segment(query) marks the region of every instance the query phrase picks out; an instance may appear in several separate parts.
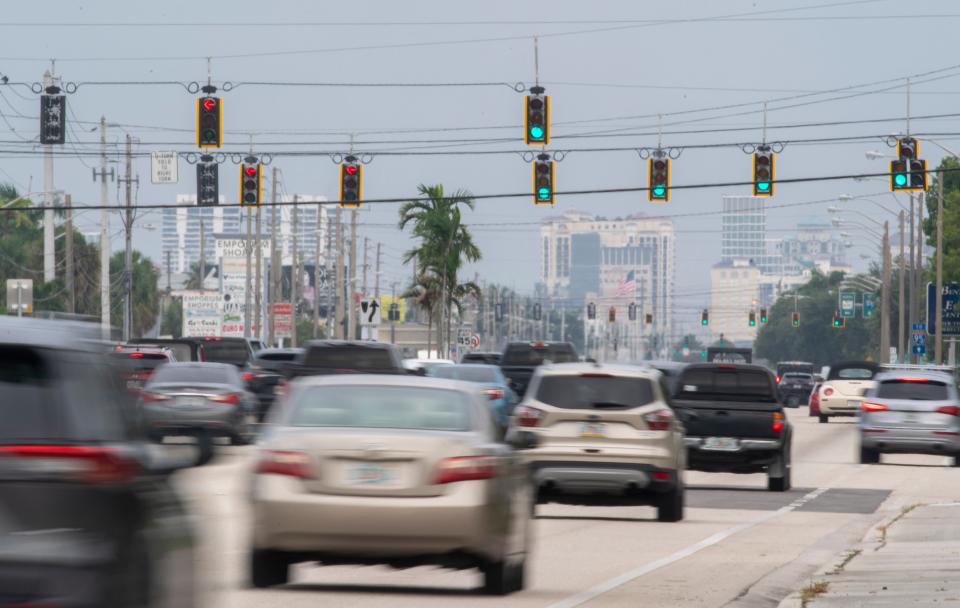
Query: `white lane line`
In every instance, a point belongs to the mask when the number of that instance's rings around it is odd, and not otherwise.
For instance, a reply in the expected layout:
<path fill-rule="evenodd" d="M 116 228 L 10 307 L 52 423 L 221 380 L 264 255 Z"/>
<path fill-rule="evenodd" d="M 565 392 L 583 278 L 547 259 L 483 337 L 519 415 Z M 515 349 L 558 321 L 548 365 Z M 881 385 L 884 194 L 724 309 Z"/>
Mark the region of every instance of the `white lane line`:
<path fill-rule="evenodd" d="M 775 511 L 767 513 L 754 520 L 739 524 L 716 533 L 709 537 L 672 554 L 637 567 L 618 576 L 603 582 L 591 588 L 550 605 L 548 608 L 574 608 L 633 580 L 688 557 L 719 543 L 731 536 L 799 508 L 818 497 L 829 488 L 821 487 L 816 489 L 787 505 Z"/>

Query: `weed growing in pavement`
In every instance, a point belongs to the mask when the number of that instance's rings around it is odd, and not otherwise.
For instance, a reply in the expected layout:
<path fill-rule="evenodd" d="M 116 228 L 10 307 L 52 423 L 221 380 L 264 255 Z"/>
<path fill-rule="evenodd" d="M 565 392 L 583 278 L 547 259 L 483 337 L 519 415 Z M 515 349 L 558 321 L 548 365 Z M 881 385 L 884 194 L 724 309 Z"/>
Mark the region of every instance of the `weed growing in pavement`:
<path fill-rule="evenodd" d="M 801 608 L 807 608 L 809 602 L 817 597 L 826 593 L 829 587 L 829 582 L 825 581 L 815 581 L 817 582 L 812 582 L 800 590 Z"/>
<path fill-rule="evenodd" d="M 826 573 L 828 575 L 834 575 L 838 574 L 843 571 L 846 566 L 856 557 L 862 553 L 862 549 L 851 549 L 840 563 L 833 570 Z"/>
<path fill-rule="evenodd" d="M 925 503 L 915 503 L 911 505 L 903 507 L 900 513 L 889 522 L 879 527 L 880 535 L 880 544 L 873 550 L 877 551 L 886 545 L 887 533 L 889 528 L 902 518 L 918 507 L 925 506 Z"/>

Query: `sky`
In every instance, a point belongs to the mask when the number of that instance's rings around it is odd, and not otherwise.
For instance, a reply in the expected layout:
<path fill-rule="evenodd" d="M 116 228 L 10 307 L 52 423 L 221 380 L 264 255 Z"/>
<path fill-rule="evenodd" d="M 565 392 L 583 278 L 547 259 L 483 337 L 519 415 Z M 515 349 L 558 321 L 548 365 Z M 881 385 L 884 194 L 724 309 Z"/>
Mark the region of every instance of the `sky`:
<path fill-rule="evenodd" d="M 353 149 L 368 156 L 363 192 L 367 199 L 413 197 L 422 182 L 480 195 L 530 193 L 529 147 L 522 143 L 523 92 L 538 80 L 551 97 L 552 140 L 547 150 L 563 157 L 555 169 L 558 192 L 643 187 L 647 168 L 639 153 L 660 145 L 673 149 L 671 202 L 653 205 L 642 192 L 559 195 L 554 207 L 535 207 L 530 196 L 479 199 L 468 218 L 484 256 L 469 272 L 529 294 L 537 280 L 539 219 L 575 208 L 610 218 L 637 213 L 673 217 L 677 236 L 676 294 L 678 311 L 692 318 L 709 301 L 709 268 L 720 256 L 719 211 L 722 194 L 749 194 L 749 185 L 706 187 L 751 179 L 749 147 L 763 139 L 763 103 L 768 103 L 766 141 L 784 144 L 776 162 L 778 180 L 884 172 L 889 159 L 867 159 L 868 149 L 890 154 L 886 136 L 907 131 L 906 77 L 910 76 L 910 131 L 921 135 L 920 155 L 935 167 L 947 150 L 960 146 L 956 104 L 960 96 L 960 60 L 951 60 L 960 7 L 948 0 L 888 1 L 689 0 L 682 2 L 600 1 L 517 2 L 513 0 L 332 3 L 294 0 L 136 3 L 107 0 L 83 3 L 5 3 L 0 71 L 12 83 L 38 83 L 54 58 L 55 74 L 77 87 L 68 97 L 70 130 L 55 163 L 55 188 L 71 193 L 75 207 L 99 202 L 99 188 L 90 175 L 100 149 L 96 121 L 108 119 L 111 161 L 118 160 L 126 134 L 135 138 L 138 204 L 172 204 L 178 194 L 195 192 L 194 167 L 181 158 L 179 185 L 151 185 L 148 152 L 159 150 L 195 152 L 193 82 L 206 83 L 208 62 L 213 83 L 222 88 L 225 133 L 224 153 L 267 152 L 282 175 L 280 192 L 337 196 L 335 155 Z M 799 222 L 829 221 L 827 206 L 848 204 L 880 222 L 888 217 L 869 201 L 836 202 L 841 193 L 870 198 L 896 209 L 885 180 L 815 180 L 778 184 L 766 218 L 770 237 L 787 236 Z M 43 190 L 43 161 L 36 142 L 39 101 L 28 86 L 0 85 L 0 181 L 12 181 L 23 193 Z M 384 244 L 384 283 L 409 279 L 398 258 L 413 242 L 396 227 L 398 203 L 370 203 L 360 211 L 360 235 Z M 138 214 L 134 245 L 159 262 L 161 217 L 155 212 Z M 854 225 L 849 260 L 861 269 L 877 255 L 877 246 Z M 219 171 L 221 194 L 235 199 L 238 168 L 228 158 Z M 445 86 L 295 86 L 290 83 L 408 84 Z M 96 230 L 97 211 L 79 214 L 81 230 Z M 113 217 L 114 251 L 123 246 L 117 217 Z M 116 184 L 110 184 L 111 204 L 120 199 Z M 534 36 L 538 47 L 538 74 L 534 67 Z"/>

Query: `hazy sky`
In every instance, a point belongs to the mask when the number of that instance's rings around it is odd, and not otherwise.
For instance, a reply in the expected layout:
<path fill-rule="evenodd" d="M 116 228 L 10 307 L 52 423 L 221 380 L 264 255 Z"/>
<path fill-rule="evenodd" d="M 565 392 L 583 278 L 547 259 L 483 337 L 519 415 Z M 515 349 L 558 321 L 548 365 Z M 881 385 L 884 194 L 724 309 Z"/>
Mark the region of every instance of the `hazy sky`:
<path fill-rule="evenodd" d="M 136 150 L 194 151 L 194 96 L 178 85 L 98 86 L 93 81 L 206 81 L 206 56 L 212 56 L 213 82 L 534 83 L 533 36 L 540 35 L 540 80 L 552 97 L 553 137 L 549 150 L 570 151 L 557 168 L 557 188 L 562 191 L 642 186 L 647 168 L 634 149 L 656 146 L 657 114 L 662 115 L 664 145 L 683 149 L 673 166 L 674 186 L 749 180 L 751 159 L 735 145 L 760 141 L 761 101 L 769 100 L 767 140 L 788 142 L 776 165 L 779 179 L 885 171 L 887 161 L 866 159 L 865 150 L 889 151 L 881 136 L 905 130 L 904 77 L 952 66 L 960 7 L 947 0 L 815 2 L 734 1 L 444 2 L 182 1 L 159 2 L 5 3 L 0 71 L 13 82 L 36 82 L 55 57 L 57 74 L 80 86 L 67 100 L 74 122 L 65 151 L 97 152 L 99 136 L 92 128 L 101 115 L 125 127 L 110 132 L 113 145 L 127 132 L 140 139 Z M 277 152 L 272 161 L 283 173 L 282 192 L 336 196 L 336 167 L 325 153 L 347 150 L 350 132 L 356 134 L 356 149 L 375 155 L 365 171 L 364 193 L 369 199 L 414 195 L 418 183 L 438 183 L 480 194 L 530 192 L 532 170 L 521 154 L 522 95 L 506 85 L 395 88 L 245 86 L 223 93 L 227 151 L 247 151 L 252 132 L 254 149 Z M 677 234 L 677 307 L 690 317 L 708 302 L 709 266 L 720 258 L 719 211 L 721 194 L 748 194 L 749 186 L 674 190 L 669 204 L 652 205 L 642 192 L 560 196 L 555 208 L 534 207 L 530 197 L 480 200 L 470 218 L 485 257 L 475 268 L 483 278 L 530 291 L 538 273 L 537 222 L 543 216 L 574 208 L 612 217 L 640 212 L 674 217 Z M 28 89 L 0 87 L 4 153 L 0 159 L 0 180 L 11 180 L 23 191 L 42 189 L 42 160 L 34 145 L 39 101 Z M 827 217 L 825 210 L 841 192 L 893 203 L 885 182 L 843 180 L 778 185 L 768 213 L 769 236 L 782 236 L 799 222 Z M 913 116 L 953 114 L 946 118 L 914 120 L 911 128 L 950 148 L 956 145 L 959 66 L 915 80 L 911 109 Z M 385 243 L 386 281 L 406 279 L 397 259 L 410 241 L 395 228 L 398 204 L 366 205 L 361 214 L 362 234 Z M 57 157 L 56 186 L 73 194 L 75 205 L 96 204 L 100 192 L 90 175 L 96 157 Z M 147 158 L 137 159 L 140 203 L 173 203 L 176 194 L 195 191 L 194 167 L 180 161 L 180 185 L 151 186 Z M 154 212 L 140 218 L 135 245 L 158 260 L 160 215 Z M 236 165 L 221 166 L 221 194 L 236 198 Z M 876 247 L 857 238 L 850 260 L 862 267 L 861 252 L 875 257 Z M 944 152 L 927 142 L 920 153 L 934 167 Z M 863 136 L 866 141 L 814 143 L 795 140 Z M 376 155 L 385 151 L 444 151 L 445 155 Z M 817 95 L 803 94 L 889 80 L 884 84 Z M 787 125 L 874 120 L 878 122 L 792 128 Z M 860 202 L 861 209 L 882 220 L 874 205 Z M 448 154 L 467 151 L 499 151 L 488 155 Z"/>

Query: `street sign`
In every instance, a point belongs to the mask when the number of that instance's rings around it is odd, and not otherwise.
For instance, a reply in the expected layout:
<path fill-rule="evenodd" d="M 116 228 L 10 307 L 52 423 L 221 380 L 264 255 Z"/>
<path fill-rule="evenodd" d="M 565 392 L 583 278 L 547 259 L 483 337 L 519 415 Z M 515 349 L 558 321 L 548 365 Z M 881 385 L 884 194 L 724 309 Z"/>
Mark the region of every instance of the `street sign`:
<path fill-rule="evenodd" d="M 862 295 L 862 318 L 867 319 L 872 318 L 876 305 L 876 294 L 869 292 L 864 292 Z"/>
<path fill-rule="evenodd" d="M 178 157 L 176 151 L 156 151 L 151 153 L 151 182 L 154 184 L 173 184 L 178 182 Z"/>
<path fill-rule="evenodd" d="M 182 298 L 182 337 L 191 337 L 222 336 L 223 307 L 222 296 L 218 292 L 197 292 L 184 294 Z"/>
<path fill-rule="evenodd" d="M 457 344 L 461 346 L 470 346 L 473 333 L 472 328 L 468 327 L 461 327 L 458 329 L 457 340 Z"/>
<path fill-rule="evenodd" d="M 474 333 L 470 338 L 470 347 L 475 350 L 479 348 L 481 342 L 481 338 L 479 334 Z"/>
<path fill-rule="evenodd" d="M 369 297 L 360 299 L 359 306 L 359 315 L 361 327 L 376 327 L 380 325 L 381 317 L 379 311 L 381 306 L 376 298 Z"/>
<path fill-rule="evenodd" d="M 960 283 L 951 282 L 943 284 L 942 293 L 942 313 L 943 319 L 942 336 L 960 336 Z M 935 308 L 936 304 L 935 294 L 936 290 L 935 284 L 927 283 L 927 332 L 931 335 L 935 334 L 937 321 Z"/>
<path fill-rule="evenodd" d="M 911 350 L 913 354 L 922 355 L 926 354 L 926 337 L 925 333 L 926 329 L 926 325 L 922 323 L 912 325 L 912 331 Z"/>
<path fill-rule="evenodd" d="M 291 303 L 274 303 L 272 306 L 274 321 L 274 337 L 289 339 L 293 337 L 293 307 Z"/>
<path fill-rule="evenodd" d="M 33 279 L 7 279 L 6 285 L 7 285 L 6 299 L 8 312 L 20 315 L 33 312 Z"/>
<path fill-rule="evenodd" d="M 853 292 L 840 292 L 840 316 L 846 318 L 854 318 L 856 311 L 856 294 Z"/>

